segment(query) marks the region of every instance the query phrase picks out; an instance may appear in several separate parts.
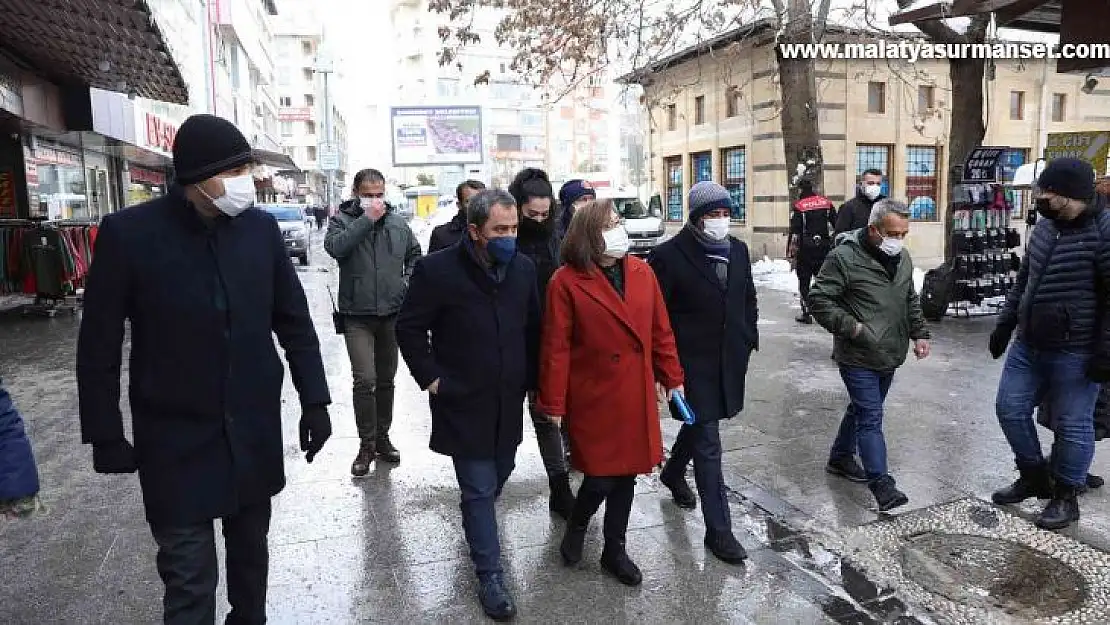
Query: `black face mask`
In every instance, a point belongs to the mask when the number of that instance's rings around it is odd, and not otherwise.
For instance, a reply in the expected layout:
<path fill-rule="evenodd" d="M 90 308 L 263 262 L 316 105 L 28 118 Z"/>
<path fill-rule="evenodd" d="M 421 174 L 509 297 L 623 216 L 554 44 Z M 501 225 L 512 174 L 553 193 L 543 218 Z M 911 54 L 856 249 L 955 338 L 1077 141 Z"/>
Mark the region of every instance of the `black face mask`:
<path fill-rule="evenodd" d="M 522 217 L 519 226 L 521 233 L 526 236 L 535 237 L 542 237 L 549 236 L 552 231 L 552 225 L 550 217 L 543 221 L 539 221 L 526 217 Z"/>
<path fill-rule="evenodd" d="M 1052 207 L 1051 202 L 1049 198 L 1037 198 L 1035 201 L 1035 209 L 1042 217 L 1055 220 L 1060 217 L 1060 210 Z"/>

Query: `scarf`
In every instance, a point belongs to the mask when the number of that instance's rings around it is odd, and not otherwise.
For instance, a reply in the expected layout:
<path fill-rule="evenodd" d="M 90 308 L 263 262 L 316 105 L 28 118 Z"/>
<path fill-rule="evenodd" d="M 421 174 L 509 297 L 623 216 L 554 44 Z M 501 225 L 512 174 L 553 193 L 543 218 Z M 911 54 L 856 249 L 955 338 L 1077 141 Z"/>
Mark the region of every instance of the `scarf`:
<path fill-rule="evenodd" d="M 709 237 L 693 224 L 688 223 L 685 227 L 691 231 L 696 241 L 701 245 L 705 252 L 707 261 L 713 268 L 722 287 L 728 286 L 728 272 L 731 243 L 729 237 L 719 241 Z"/>

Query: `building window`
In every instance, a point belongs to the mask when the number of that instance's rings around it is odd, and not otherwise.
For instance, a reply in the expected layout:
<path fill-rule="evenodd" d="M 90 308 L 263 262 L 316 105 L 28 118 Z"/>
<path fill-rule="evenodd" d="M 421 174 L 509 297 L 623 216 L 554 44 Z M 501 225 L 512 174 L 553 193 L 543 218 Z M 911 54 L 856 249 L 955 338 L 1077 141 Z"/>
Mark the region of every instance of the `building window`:
<path fill-rule="evenodd" d="M 938 175 L 938 148 L 931 146 L 906 146 L 906 194 L 912 221 L 936 221 L 938 217 L 939 180 Z"/>
<path fill-rule="evenodd" d="M 1011 120 L 1024 120 L 1025 98 L 1025 92 L 1021 91 L 1010 91 L 1010 109 L 1009 114 Z"/>
<path fill-rule="evenodd" d="M 935 87 L 930 85 L 922 85 L 918 87 L 918 114 L 923 113 L 928 110 L 935 108 Z"/>
<path fill-rule="evenodd" d="M 740 107 L 740 93 L 738 89 L 734 88 L 730 88 L 726 94 L 726 117 L 731 118 L 739 115 Z"/>
<path fill-rule="evenodd" d="M 1051 113 L 1053 122 L 1062 122 L 1066 121 L 1066 94 L 1058 93 L 1054 93 L 1052 97 L 1052 104 Z"/>
<path fill-rule="evenodd" d="M 712 160 L 710 152 L 702 152 L 690 155 L 691 171 L 692 184 L 703 181 L 712 181 Z"/>
<path fill-rule="evenodd" d="M 497 150 L 501 151 L 516 152 L 522 151 L 522 138 L 520 135 L 498 134 L 496 136 L 496 142 Z"/>
<path fill-rule="evenodd" d="M 292 101 L 291 97 L 284 96 L 279 98 L 279 105 L 283 107 L 292 107 Z"/>
<path fill-rule="evenodd" d="M 666 220 L 671 221 L 683 221 L 683 196 L 682 163 L 681 157 L 671 157 L 663 160 L 666 174 Z"/>
<path fill-rule="evenodd" d="M 303 68 L 303 80 L 311 82 L 314 77 L 314 71 L 310 68 Z"/>
<path fill-rule="evenodd" d="M 883 173 L 882 192 L 883 196 L 889 196 L 890 192 L 889 180 L 891 147 L 886 145 L 879 145 L 857 144 L 856 151 L 856 170 L 857 180 L 867 169 L 875 169 Z"/>
<path fill-rule="evenodd" d="M 746 151 L 743 146 L 721 149 L 722 177 L 722 184 L 729 192 L 733 201 L 731 212 L 732 220 L 742 222 L 746 221 Z"/>
<path fill-rule="evenodd" d="M 311 135 L 316 135 L 316 125 L 314 121 L 310 120 L 305 120 L 305 128 L 306 134 Z"/>
<path fill-rule="evenodd" d="M 886 112 L 886 82 L 868 82 L 868 112 L 882 114 Z"/>
<path fill-rule="evenodd" d="M 307 146 L 307 159 L 310 161 L 315 161 L 317 157 L 317 150 L 315 146 Z"/>
<path fill-rule="evenodd" d="M 695 98 L 694 107 L 695 125 L 701 125 L 705 123 L 705 96 L 696 96 Z"/>
<path fill-rule="evenodd" d="M 666 106 L 667 128 L 668 131 L 675 131 L 677 128 L 677 108 L 675 104 L 670 104 Z"/>
<path fill-rule="evenodd" d="M 280 129 L 282 136 L 287 137 L 293 136 L 293 126 L 292 121 L 284 120 L 280 122 Z"/>
<path fill-rule="evenodd" d="M 315 104 L 314 96 L 311 94 L 305 94 L 304 98 L 305 102 L 305 106 L 310 107 L 314 106 Z"/>
<path fill-rule="evenodd" d="M 313 52 L 313 45 L 311 41 L 301 41 L 302 53 L 305 55 L 311 55 Z"/>

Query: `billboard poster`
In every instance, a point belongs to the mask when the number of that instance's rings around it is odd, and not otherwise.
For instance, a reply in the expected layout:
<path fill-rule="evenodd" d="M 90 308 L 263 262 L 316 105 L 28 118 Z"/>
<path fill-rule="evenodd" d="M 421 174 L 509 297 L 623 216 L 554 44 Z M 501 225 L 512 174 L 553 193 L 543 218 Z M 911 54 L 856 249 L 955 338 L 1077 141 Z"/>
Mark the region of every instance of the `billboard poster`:
<path fill-rule="evenodd" d="M 478 164 L 483 162 L 481 110 L 479 106 L 432 106 L 428 107 L 391 107 L 393 166 L 449 165 L 454 164 Z"/>
<path fill-rule="evenodd" d="M 1097 175 L 1104 175 L 1107 171 L 1108 157 L 1110 157 L 1110 131 L 1094 131 L 1092 132 L 1079 132 L 1049 133 L 1047 137 L 1047 145 L 1044 150 L 1044 157 L 1048 162 L 1055 158 L 1066 157 L 1072 157 L 1087 161 L 1093 166 Z"/>

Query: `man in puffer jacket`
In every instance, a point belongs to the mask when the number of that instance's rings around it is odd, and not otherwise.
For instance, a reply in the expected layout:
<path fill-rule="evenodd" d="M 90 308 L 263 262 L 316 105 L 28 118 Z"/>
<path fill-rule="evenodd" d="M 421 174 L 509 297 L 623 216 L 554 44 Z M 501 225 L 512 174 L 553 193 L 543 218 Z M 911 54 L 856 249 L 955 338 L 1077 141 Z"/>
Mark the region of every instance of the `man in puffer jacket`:
<path fill-rule="evenodd" d="M 0 515 L 26 516 L 36 509 L 36 497 L 40 487 L 36 464 L 31 445 L 24 429 L 23 421 L 9 394 L 0 381 Z"/>
<path fill-rule="evenodd" d="M 1033 230 L 1015 285 L 1008 295 L 989 345 L 993 357 L 1001 357 L 1016 329 L 1017 334 L 1004 365 L 996 400 L 997 418 L 1013 452 L 1020 476 L 1012 485 L 993 494 L 995 504 L 1018 503 L 1032 497 L 1051 500 L 1035 522 L 1044 529 L 1063 529 L 1079 518 L 1077 495 L 1085 484 L 1094 451 L 1093 413 L 1101 384 L 1110 381 L 1110 316 L 1106 305 L 1107 283 L 1110 278 L 1110 213 L 1106 209 L 1106 197 L 1096 194 L 1093 166 L 1079 159 L 1059 158 L 1050 162 L 1038 180 L 1037 211 L 1042 217 Z M 1056 423 L 1051 467 L 1043 457 L 1033 416 L 1034 407 L 1043 399 L 1048 402 Z"/>

